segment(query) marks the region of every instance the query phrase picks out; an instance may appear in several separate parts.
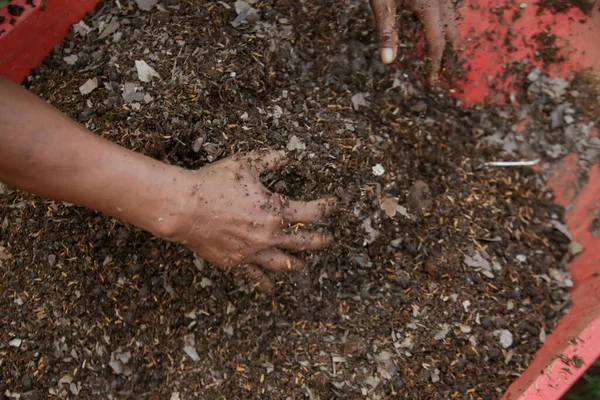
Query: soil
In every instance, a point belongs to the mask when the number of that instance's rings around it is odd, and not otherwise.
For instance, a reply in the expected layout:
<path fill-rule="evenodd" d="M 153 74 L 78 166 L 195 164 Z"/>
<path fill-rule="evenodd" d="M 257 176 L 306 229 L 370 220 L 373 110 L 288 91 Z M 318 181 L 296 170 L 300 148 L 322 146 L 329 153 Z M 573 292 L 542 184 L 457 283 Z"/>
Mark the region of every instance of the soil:
<path fill-rule="evenodd" d="M 25 83 L 27 87 L 99 135 L 162 161 L 193 169 L 233 153 L 265 148 L 293 148 L 290 164 L 281 171 L 264 176 L 265 185 L 292 198 L 308 200 L 333 195 L 340 199 L 339 209 L 325 225 L 337 239 L 328 251 L 306 255 L 310 266 L 300 274 L 279 276 L 276 296 L 264 297 L 234 276 L 212 268 L 183 247 L 158 240 L 132 226 L 82 208 L 6 189 L 0 195 L 0 392 L 38 400 L 47 396 L 126 399 L 309 398 L 497 399 L 525 368 L 568 306 L 568 237 L 559 231 L 563 210 L 555 206 L 541 176 L 528 169 L 484 167 L 484 163 L 521 150 L 506 145 L 506 128 L 517 122 L 518 110 L 502 108 L 483 110 L 462 108 L 443 90 L 422 85 L 425 60 L 414 55 L 414 38 L 421 32 L 413 17 L 403 16 L 404 33 L 400 49 L 400 70 L 386 68 L 378 62 L 371 16 L 366 4 L 352 2 L 343 8 L 326 1 L 253 3 L 258 12 L 235 28 L 236 12 L 233 3 L 165 0 L 148 12 L 142 12 L 130 1 L 104 2 L 81 23 Z M 144 60 L 160 74 L 145 84 L 136 73 L 135 60 Z M 544 104 L 555 100 L 531 90 L 529 104 Z M 79 87 L 95 78 L 99 87 L 82 96 Z M 538 124 L 547 126 L 547 112 L 530 114 Z"/>
<path fill-rule="evenodd" d="M 537 3 L 538 7 L 537 15 L 542 14 L 545 10 L 549 10 L 553 14 L 566 12 L 575 7 L 579 8 L 586 14 L 590 15 L 596 3 L 596 0 L 542 0 Z"/>

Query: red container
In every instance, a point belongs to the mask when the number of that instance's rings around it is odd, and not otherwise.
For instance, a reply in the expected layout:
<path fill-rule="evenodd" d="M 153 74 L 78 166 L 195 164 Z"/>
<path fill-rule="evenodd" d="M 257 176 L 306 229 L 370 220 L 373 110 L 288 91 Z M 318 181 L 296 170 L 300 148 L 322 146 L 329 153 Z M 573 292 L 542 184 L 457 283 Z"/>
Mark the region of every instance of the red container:
<path fill-rule="evenodd" d="M 517 83 L 502 77 L 505 67 L 511 63 L 527 58 L 534 63 L 532 37 L 536 33 L 549 30 L 559 38 L 566 61 L 549 71 L 550 75 L 570 78 L 575 72 L 586 69 L 600 78 L 600 9 L 597 4 L 589 17 L 576 8 L 554 16 L 546 11 L 536 16 L 538 8 L 534 0 L 525 0 L 520 4 L 498 0 L 466 0 L 460 9 L 460 38 L 463 59 L 468 59 L 470 70 L 457 95 L 465 104 L 511 101 L 490 88 L 490 82 L 508 94 Z M 588 228 L 600 210 L 600 165 L 592 166 L 586 187 L 582 188 L 575 183 L 578 165 L 576 155 L 572 154 L 563 159 L 560 170 L 549 183 L 556 194 L 557 203 L 568 208 L 566 220 L 575 240 L 586 248 L 571 264 L 571 272 L 575 282 L 572 292 L 573 305 L 569 314 L 564 316 L 554 332 L 539 351 L 530 367 L 510 387 L 502 399 L 552 400 L 560 398 L 568 389 L 600 355 L 600 239 L 594 237 Z M 20 83 L 32 68 L 38 67 L 55 45 L 61 42 L 72 24 L 78 22 L 86 12 L 93 10 L 99 0 L 49 0 L 44 10 L 40 0 L 34 0 L 35 7 L 22 0 L 12 0 L 10 11 L 7 7 L 0 10 L 0 21 L 4 16 L 4 22 L 0 24 L 0 74 Z M 584 363 L 581 369 L 565 364 L 563 358 L 579 356 Z M 507 52 L 503 44 L 510 28 L 514 52 Z M 513 12 L 521 12 L 521 17 L 513 20 Z M 479 40 L 484 34 L 487 40 Z"/>

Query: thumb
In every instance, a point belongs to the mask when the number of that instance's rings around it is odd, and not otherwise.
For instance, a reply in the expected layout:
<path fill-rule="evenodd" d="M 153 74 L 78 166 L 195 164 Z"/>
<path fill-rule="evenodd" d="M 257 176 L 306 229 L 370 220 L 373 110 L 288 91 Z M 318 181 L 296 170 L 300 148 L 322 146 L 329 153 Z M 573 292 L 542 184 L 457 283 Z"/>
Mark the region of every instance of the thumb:
<path fill-rule="evenodd" d="M 395 22 L 396 14 L 396 0 L 370 0 L 371 7 L 375 18 L 377 30 L 377 39 L 381 61 L 385 64 L 389 64 L 396 58 L 398 41 L 398 35 Z"/>

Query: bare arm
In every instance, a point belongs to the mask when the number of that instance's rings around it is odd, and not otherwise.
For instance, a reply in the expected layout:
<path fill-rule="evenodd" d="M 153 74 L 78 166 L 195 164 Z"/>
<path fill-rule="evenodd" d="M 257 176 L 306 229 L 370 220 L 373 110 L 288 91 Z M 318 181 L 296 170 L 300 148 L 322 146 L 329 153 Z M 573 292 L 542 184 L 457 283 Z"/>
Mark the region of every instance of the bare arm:
<path fill-rule="evenodd" d="M 164 223 L 169 211 L 163 203 L 169 200 L 155 196 L 175 186 L 177 177 L 181 172 L 176 168 L 118 146 L 91 133 L 40 99 L 8 80 L 0 78 L 0 177 L 1 181 L 17 188 L 50 198 L 62 200 L 87 207 L 127 221 L 162 237 L 169 233 L 168 222 Z"/>
<path fill-rule="evenodd" d="M 194 172 L 168 165 L 118 146 L 96 136 L 21 87 L 0 77 L 0 181 L 22 190 L 87 207 L 136 225 L 160 237 L 185 244 L 202 257 L 220 267 L 228 269 L 242 265 L 261 291 L 270 292 L 273 287 L 264 270 L 278 272 L 302 267 L 304 262 L 279 249 L 302 250 L 324 248 L 330 241 L 329 237 L 301 230 L 286 234 L 284 229 L 291 222 L 313 223 L 331 210 L 334 204 L 330 199 L 311 202 L 283 202 L 280 196 L 268 192 L 258 179 L 261 172 L 281 166 L 286 159 L 282 152 L 271 152 L 221 160 Z"/>

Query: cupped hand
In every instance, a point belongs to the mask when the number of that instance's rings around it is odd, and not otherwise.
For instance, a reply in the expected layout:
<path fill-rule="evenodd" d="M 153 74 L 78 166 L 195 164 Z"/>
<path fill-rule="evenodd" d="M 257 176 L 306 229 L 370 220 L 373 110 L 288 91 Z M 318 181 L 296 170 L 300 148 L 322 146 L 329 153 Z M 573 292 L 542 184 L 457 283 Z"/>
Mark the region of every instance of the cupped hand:
<path fill-rule="evenodd" d="M 331 242 L 331 237 L 325 234 L 310 231 L 304 226 L 318 221 L 334 209 L 335 199 L 323 199 L 310 202 L 288 201 L 280 195 L 271 192 L 260 182 L 260 174 L 281 167 L 286 161 L 285 152 L 253 153 L 240 157 L 230 157 L 208 165 L 197 171 L 185 171 L 183 200 L 175 218 L 176 224 L 170 239 L 184 244 L 204 259 L 223 269 L 245 268 L 246 274 L 260 291 L 268 294 L 273 291 L 273 284 L 265 271 L 276 273 L 304 268 L 304 260 L 288 254 L 285 250 L 298 251 L 323 249 Z"/>
<path fill-rule="evenodd" d="M 435 84 L 440 69 L 445 47 L 447 42 L 456 50 L 458 32 L 454 10 L 451 0 L 406 0 L 406 3 L 398 1 L 398 4 L 406 4 L 406 7 L 417 14 L 423 25 L 430 59 L 428 80 L 431 85 Z M 397 0 L 369 0 L 375 17 L 377 28 L 377 39 L 381 61 L 386 64 L 392 63 L 396 57 L 398 44 L 398 32 L 396 26 L 396 18 Z"/>

